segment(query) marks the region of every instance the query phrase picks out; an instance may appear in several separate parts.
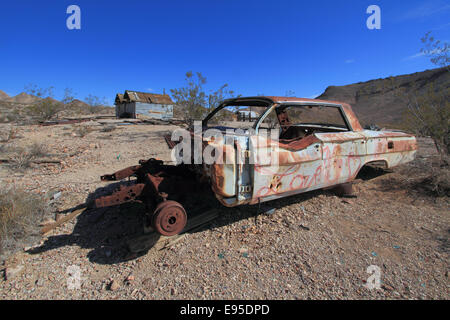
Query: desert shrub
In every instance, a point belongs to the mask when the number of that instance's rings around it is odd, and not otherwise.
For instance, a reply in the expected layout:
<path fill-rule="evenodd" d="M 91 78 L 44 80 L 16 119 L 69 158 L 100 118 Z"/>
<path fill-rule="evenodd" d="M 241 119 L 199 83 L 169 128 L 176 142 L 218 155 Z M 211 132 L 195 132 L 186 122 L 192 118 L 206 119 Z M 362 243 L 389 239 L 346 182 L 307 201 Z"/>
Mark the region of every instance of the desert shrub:
<path fill-rule="evenodd" d="M 207 114 L 213 110 L 226 98 L 233 96 L 235 93 L 231 90 L 228 89 L 228 84 L 224 84 L 217 90 L 208 94 L 204 91 L 204 86 L 206 83 L 206 78 L 199 72 L 194 73 L 190 71 L 186 73 L 186 83 L 184 87 L 173 89 L 170 90 L 175 103 L 174 110 L 174 117 L 183 119 L 187 123 L 191 125 L 194 120 L 202 120 Z"/>
<path fill-rule="evenodd" d="M 394 184 L 397 187 L 401 187 L 407 190 L 415 190 L 424 196 L 429 196 L 434 198 L 450 196 L 450 161 L 449 157 L 442 159 L 440 154 L 427 155 L 425 156 L 419 156 L 413 161 L 403 166 L 398 167 L 395 171 L 399 174 L 399 178 L 393 178 Z"/>
<path fill-rule="evenodd" d="M 34 157 L 38 158 L 40 157 L 44 157 L 48 155 L 48 151 L 47 147 L 43 144 L 36 142 L 35 142 L 30 146 L 28 148 L 28 153 Z"/>
<path fill-rule="evenodd" d="M 0 144 L 0 154 L 4 154 L 5 153 L 9 150 L 9 146 L 5 144 Z"/>
<path fill-rule="evenodd" d="M 4 254 L 6 250 L 11 250 L 23 245 L 32 237 L 38 236 L 38 222 L 41 221 L 46 210 L 46 201 L 41 197 L 21 190 L 11 189 L 0 189 L 0 254 Z"/>
<path fill-rule="evenodd" d="M 13 155 L 11 158 L 9 165 L 12 168 L 19 171 L 23 171 L 31 167 L 31 165 L 36 158 L 43 157 L 47 155 L 47 148 L 42 144 L 35 142 L 31 146 L 25 147 L 21 147 L 9 148 L 9 151 L 12 151 Z"/>
<path fill-rule="evenodd" d="M 115 130 L 116 128 L 116 126 L 112 125 L 108 125 L 104 127 L 100 130 L 103 132 L 111 132 Z"/>
<path fill-rule="evenodd" d="M 40 88 L 35 85 L 30 84 L 25 88 L 26 92 L 38 98 L 28 109 L 28 110 L 37 120 L 42 121 L 50 120 L 55 116 L 61 111 L 67 108 L 68 105 L 74 100 L 73 95 L 72 89 L 66 88 L 64 91 L 64 95 L 62 100 L 60 101 L 54 99 L 54 93 L 53 95 L 54 87 L 44 88 Z"/>
<path fill-rule="evenodd" d="M 421 95 L 415 93 L 411 93 L 406 96 L 407 100 L 407 107 L 404 119 L 404 123 L 407 128 L 418 135 L 424 136 L 428 136 L 432 138 L 439 153 L 443 158 L 450 153 L 450 99 L 450 88 L 441 88 L 437 90 L 431 85 L 429 85 L 426 92 Z"/>
<path fill-rule="evenodd" d="M 18 137 L 18 129 L 12 126 L 8 128 L 9 129 L 1 131 L 0 134 L 0 142 L 9 142 L 9 141 Z"/>
<path fill-rule="evenodd" d="M 446 196 L 449 197 L 450 195 L 450 169 L 447 167 L 438 167 L 434 168 L 423 177 L 416 180 L 414 187 L 415 187 L 426 192 L 430 195 L 440 197 Z"/>
<path fill-rule="evenodd" d="M 31 167 L 32 162 L 34 158 L 34 156 L 30 153 L 28 149 L 24 148 L 17 148 L 9 164 L 10 167 L 14 169 L 19 171 L 23 171 Z"/>
<path fill-rule="evenodd" d="M 30 113 L 38 119 L 43 121 L 48 120 L 49 120 L 54 117 L 57 113 L 64 109 L 64 104 L 58 101 L 54 100 L 50 98 L 45 98 L 47 99 L 42 99 L 38 101 L 31 106 L 29 108 Z"/>
<path fill-rule="evenodd" d="M 6 121 L 11 123 L 12 122 L 19 122 L 17 121 L 22 120 L 22 117 L 19 117 L 21 116 L 15 113 L 10 113 L 6 115 Z"/>
<path fill-rule="evenodd" d="M 92 128 L 88 126 L 82 125 L 77 125 L 73 127 L 72 131 L 75 136 L 79 137 L 83 137 L 85 136 L 92 131 Z"/>
<path fill-rule="evenodd" d="M 431 137 L 441 157 L 441 165 L 445 163 L 447 158 L 450 154 L 450 89 L 447 82 L 442 85 L 434 87 L 431 83 L 425 87 L 426 91 L 420 94 L 417 87 L 409 94 L 403 96 L 407 103 L 407 108 L 405 116 L 405 125 L 408 129 L 417 134 Z M 420 51 L 425 55 L 429 57 L 431 62 L 437 66 L 446 68 L 446 72 L 450 72 L 450 46 L 447 41 L 443 42 L 435 38 L 428 32 L 421 40 L 424 46 Z"/>
<path fill-rule="evenodd" d="M 107 104 L 106 98 L 105 97 L 101 98 L 100 97 L 90 94 L 85 98 L 85 102 L 87 105 L 87 110 L 84 111 L 91 114 L 99 113 L 103 113 L 102 112 L 104 108 Z"/>

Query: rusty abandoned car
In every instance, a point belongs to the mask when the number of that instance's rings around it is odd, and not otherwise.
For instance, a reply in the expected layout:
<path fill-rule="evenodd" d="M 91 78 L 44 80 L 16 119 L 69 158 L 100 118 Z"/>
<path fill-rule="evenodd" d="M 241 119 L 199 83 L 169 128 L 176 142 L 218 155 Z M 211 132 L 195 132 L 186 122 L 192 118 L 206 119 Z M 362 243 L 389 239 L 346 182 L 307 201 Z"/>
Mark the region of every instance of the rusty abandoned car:
<path fill-rule="evenodd" d="M 198 132 L 190 131 L 191 135 L 200 139 L 203 149 L 211 145 L 228 161 L 213 163 L 166 165 L 157 159 L 141 160 L 139 165 L 127 168 L 110 175 L 101 176 L 102 181 L 111 181 L 134 177 L 131 184 L 122 186 L 112 194 L 97 198 L 92 205 L 98 208 L 115 205 L 131 201 L 139 201 L 145 204 L 148 212 L 146 223 L 159 233 L 168 236 L 179 234 L 184 229 L 188 216 L 183 204 L 182 196 L 198 192 L 200 181 L 207 181 L 219 202 L 228 207 L 249 204 L 256 204 L 313 190 L 335 186 L 349 186 L 364 166 L 371 163 L 383 164 L 385 168 L 390 168 L 413 160 L 417 149 L 415 136 L 395 131 L 378 131 L 364 130 L 348 103 L 288 97 L 261 97 L 243 97 L 225 100 L 203 120 L 199 138 Z M 245 111 L 249 119 L 256 115 L 254 122 L 236 122 L 235 110 Z M 227 135 L 225 140 L 201 135 L 210 128 Z M 263 128 L 275 130 L 277 137 L 261 135 Z M 165 138 L 172 149 L 178 143 Z M 266 160 L 276 154 L 276 163 Z M 240 130 L 230 131 L 234 123 Z"/>

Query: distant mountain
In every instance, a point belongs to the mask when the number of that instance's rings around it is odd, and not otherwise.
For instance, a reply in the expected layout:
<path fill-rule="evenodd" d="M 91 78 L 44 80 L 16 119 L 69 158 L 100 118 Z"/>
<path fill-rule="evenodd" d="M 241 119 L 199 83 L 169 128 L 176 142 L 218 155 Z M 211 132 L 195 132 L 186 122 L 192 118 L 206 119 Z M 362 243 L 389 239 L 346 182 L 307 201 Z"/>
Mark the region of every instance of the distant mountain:
<path fill-rule="evenodd" d="M 9 95 L 4 92 L 0 90 L 0 100 L 4 100 L 9 98 Z"/>
<path fill-rule="evenodd" d="M 23 92 L 13 97 L 8 97 L 10 98 L 4 99 L 10 102 L 25 104 L 30 104 L 40 99 L 40 98 Z"/>
<path fill-rule="evenodd" d="M 76 99 L 75 99 L 69 103 L 67 104 L 71 107 L 80 108 L 86 108 L 90 106 L 86 103 L 80 100 Z"/>
<path fill-rule="evenodd" d="M 399 97 L 400 88 L 406 92 L 411 92 L 411 90 L 416 90 L 416 94 L 420 95 L 424 93 L 428 84 L 432 84 L 435 90 L 442 90 L 450 87 L 450 72 L 445 68 L 439 68 L 406 75 L 403 75 L 342 86 L 330 86 L 316 99 L 333 100 L 349 103 L 357 115 L 363 125 L 371 124 L 386 125 L 401 125 L 406 107 L 404 100 Z"/>

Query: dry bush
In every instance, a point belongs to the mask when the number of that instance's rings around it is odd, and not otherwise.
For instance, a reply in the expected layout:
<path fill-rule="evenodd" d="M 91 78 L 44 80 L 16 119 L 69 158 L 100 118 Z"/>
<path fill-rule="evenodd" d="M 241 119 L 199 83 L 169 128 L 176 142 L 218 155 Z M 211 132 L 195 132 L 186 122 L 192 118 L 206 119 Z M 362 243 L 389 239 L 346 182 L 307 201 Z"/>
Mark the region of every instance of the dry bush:
<path fill-rule="evenodd" d="M 206 83 L 206 78 L 199 72 L 194 73 L 191 71 L 186 72 L 186 83 L 184 87 L 173 89 L 170 90 L 175 103 L 174 110 L 174 117 L 183 119 L 187 124 L 192 125 L 194 120 L 202 120 L 208 113 L 216 108 L 224 99 L 236 95 L 233 91 L 228 89 L 228 84 L 224 84 L 217 90 L 208 94 L 205 91 L 203 87 Z"/>
<path fill-rule="evenodd" d="M 441 197 L 450 197 L 450 166 L 447 157 L 443 161 L 439 155 L 435 155 L 433 156 L 428 156 L 424 159 L 416 158 L 415 160 L 404 166 L 399 167 L 396 171 L 402 177 L 393 180 L 394 186 L 418 191 L 423 195 L 429 196 L 434 198 Z"/>
<path fill-rule="evenodd" d="M 23 245 L 30 240 L 30 238 L 38 236 L 38 224 L 42 219 L 47 207 L 46 201 L 41 197 L 21 190 L 9 189 L 0 189 L 0 254 L 4 254 L 7 251 L 13 250 Z"/>
<path fill-rule="evenodd" d="M 88 126 L 81 125 L 77 125 L 73 127 L 72 131 L 73 135 L 74 135 L 78 137 L 83 137 L 85 136 L 92 131 L 92 128 Z"/>
<path fill-rule="evenodd" d="M 17 147 L 13 149 L 13 156 L 10 161 L 9 166 L 14 169 L 19 171 L 23 171 L 31 167 L 34 159 L 43 157 L 47 155 L 47 148 L 42 144 L 36 142 L 29 146 L 24 148 L 22 147 Z"/>
<path fill-rule="evenodd" d="M 108 125 L 106 126 L 101 129 L 101 132 L 111 132 L 115 130 L 116 128 L 116 126 L 112 125 Z"/>
<path fill-rule="evenodd" d="M 416 187 L 418 187 L 426 191 L 431 195 L 439 197 L 447 196 L 448 198 L 450 195 L 450 168 L 447 166 L 440 166 L 442 167 L 432 168 L 427 176 L 421 179 L 416 183 Z"/>
<path fill-rule="evenodd" d="M 48 150 L 46 146 L 46 145 L 36 142 L 35 142 L 30 146 L 28 148 L 28 153 L 37 158 L 42 157 L 44 157 L 48 155 Z"/>
<path fill-rule="evenodd" d="M 18 137 L 18 129 L 12 126 L 11 127 L 5 131 L 6 130 L 4 130 L 0 132 L 0 142 L 9 142 L 9 141 Z"/>
<path fill-rule="evenodd" d="M 449 124 L 450 120 L 450 88 L 441 88 L 437 90 L 431 85 L 429 85 L 426 92 L 420 95 L 414 92 L 405 96 L 407 100 L 407 107 L 404 119 L 404 125 L 412 132 L 420 136 L 428 136 L 432 138 L 438 151 L 442 158 L 450 154 L 450 128 Z"/>
<path fill-rule="evenodd" d="M 45 98 L 38 101 L 31 106 L 29 108 L 30 113 L 38 119 L 38 120 L 43 121 L 49 120 L 54 117 L 57 113 L 64 109 L 64 104 L 58 101 L 49 98 Z"/>
<path fill-rule="evenodd" d="M 16 113 L 9 113 L 0 118 L 0 123 L 8 123 L 19 122 L 19 120 L 23 120 L 23 117 Z"/>
<path fill-rule="evenodd" d="M 9 122 L 17 122 L 21 117 L 17 114 L 15 114 L 11 113 L 7 115 L 6 118 L 8 121 Z"/>
<path fill-rule="evenodd" d="M 30 168 L 34 157 L 26 148 L 16 148 L 15 153 L 10 162 L 9 165 L 12 168 L 19 171 L 23 171 L 26 169 Z"/>
<path fill-rule="evenodd" d="M 0 154 L 4 154 L 9 151 L 10 148 L 9 145 L 4 144 L 0 144 Z"/>

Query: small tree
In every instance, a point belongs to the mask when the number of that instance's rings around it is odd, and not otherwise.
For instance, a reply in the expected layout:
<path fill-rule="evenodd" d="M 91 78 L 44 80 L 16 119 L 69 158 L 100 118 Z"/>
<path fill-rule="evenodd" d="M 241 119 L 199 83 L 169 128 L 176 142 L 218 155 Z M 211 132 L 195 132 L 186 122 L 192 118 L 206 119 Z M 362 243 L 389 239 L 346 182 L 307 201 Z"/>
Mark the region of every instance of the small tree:
<path fill-rule="evenodd" d="M 35 85 L 28 85 L 24 90 L 29 94 L 36 96 L 39 99 L 29 107 L 30 112 L 36 117 L 40 120 L 44 121 L 49 120 L 54 117 L 57 113 L 63 109 L 63 104 L 57 100 L 53 99 L 53 93 L 54 87 L 44 88 L 40 88 Z"/>
<path fill-rule="evenodd" d="M 52 119 L 55 116 L 61 111 L 65 109 L 74 99 L 73 94 L 73 90 L 69 88 L 64 89 L 64 94 L 62 100 L 60 101 L 54 99 L 54 87 L 44 88 L 40 88 L 35 85 L 31 84 L 25 87 L 25 91 L 30 94 L 38 98 L 38 100 L 32 104 L 29 108 L 30 112 L 36 117 L 40 120 L 44 121 Z"/>
<path fill-rule="evenodd" d="M 106 99 L 105 97 L 101 98 L 98 97 L 91 94 L 89 94 L 84 100 L 89 106 L 89 112 L 93 114 L 98 112 L 99 110 L 98 106 L 99 107 L 102 107 L 106 105 L 107 105 Z"/>
<path fill-rule="evenodd" d="M 191 124 L 195 120 L 200 120 L 205 113 L 206 99 L 206 94 L 204 91 L 203 86 L 206 82 L 206 78 L 202 76 L 200 72 L 193 73 L 192 71 L 188 71 L 185 76 L 186 86 L 176 89 L 172 89 L 170 90 L 173 97 L 177 106 L 181 116 L 187 123 Z"/>
<path fill-rule="evenodd" d="M 295 92 L 294 90 L 290 90 L 290 89 L 285 92 L 285 97 L 293 97 L 295 96 Z"/>
<path fill-rule="evenodd" d="M 441 157 L 441 161 L 447 158 L 450 152 L 450 90 L 445 84 L 435 88 L 432 84 L 428 84 L 419 95 L 419 88 L 414 88 L 407 94 L 400 94 L 405 100 L 407 107 L 405 117 L 405 124 L 408 129 L 417 134 L 431 137 Z M 430 61 L 435 65 L 446 68 L 446 72 L 449 72 L 449 56 L 448 58 L 449 48 L 448 43 L 442 43 L 432 37 L 430 31 L 421 39 L 424 46 L 421 50 L 424 54 L 430 57 Z"/>
<path fill-rule="evenodd" d="M 224 84 L 219 89 L 208 94 L 207 95 L 203 87 L 206 83 L 206 78 L 199 72 L 194 73 L 190 71 L 186 73 L 186 86 L 179 88 L 170 90 L 178 110 L 179 114 L 189 125 L 195 120 L 201 120 L 211 111 L 215 108 L 225 99 L 234 95 L 234 91 L 228 89 L 228 84 Z"/>
<path fill-rule="evenodd" d="M 65 88 L 64 91 L 64 95 L 62 100 L 60 101 L 66 106 L 70 104 L 74 101 L 74 94 L 72 89 L 70 88 Z"/>
<path fill-rule="evenodd" d="M 208 112 L 210 112 L 219 106 L 219 105 L 222 101 L 235 95 L 234 91 L 228 89 L 228 84 L 223 84 L 218 90 L 214 91 L 208 95 Z"/>
<path fill-rule="evenodd" d="M 431 30 L 425 34 L 425 36 L 421 40 L 424 46 L 421 50 L 422 53 L 429 57 L 431 62 L 436 65 L 442 67 L 446 67 L 449 71 L 450 59 L 449 55 L 450 49 L 449 42 L 442 42 L 436 39 L 431 35 Z"/>
<path fill-rule="evenodd" d="M 407 128 L 416 133 L 423 136 L 428 136 L 432 138 L 436 147 L 442 159 L 447 156 L 450 152 L 450 88 L 435 90 L 434 85 L 428 85 L 424 94 L 420 95 L 416 93 L 412 93 L 405 96 L 407 104 L 407 108 L 405 116 L 405 124 Z"/>
<path fill-rule="evenodd" d="M 228 98 L 235 96 L 234 90 L 228 90 L 228 84 L 223 84 L 218 90 L 211 92 L 208 96 L 208 101 L 207 105 L 208 113 L 212 111 L 219 106 L 222 101 Z M 223 121 L 232 121 L 234 116 L 234 110 L 230 110 L 227 108 L 225 108 L 220 112 L 215 115 L 216 120 Z"/>

